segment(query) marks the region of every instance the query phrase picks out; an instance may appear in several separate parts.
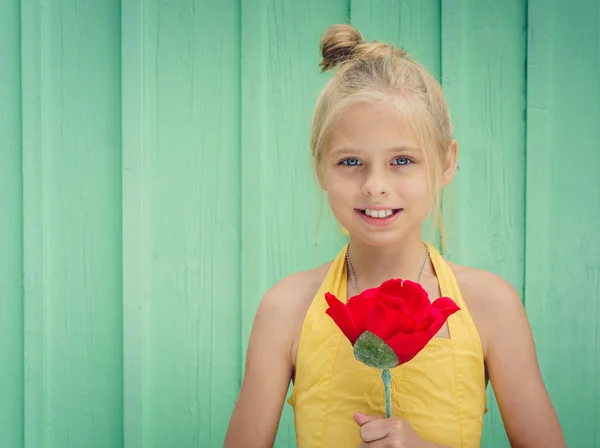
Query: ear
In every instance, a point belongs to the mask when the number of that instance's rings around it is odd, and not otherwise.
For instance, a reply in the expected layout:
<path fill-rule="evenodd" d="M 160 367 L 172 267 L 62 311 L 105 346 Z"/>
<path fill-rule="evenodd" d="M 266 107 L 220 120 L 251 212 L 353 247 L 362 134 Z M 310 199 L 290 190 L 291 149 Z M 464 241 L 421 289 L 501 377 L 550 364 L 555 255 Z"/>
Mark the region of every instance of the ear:
<path fill-rule="evenodd" d="M 457 141 L 453 139 L 450 144 L 448 148 L 446 159 L 444 163 L 441 178 L 441 186 L 442 188 L 449 184 L 453 178 L 456 171 L 458 156 L 458 146 Z"/>

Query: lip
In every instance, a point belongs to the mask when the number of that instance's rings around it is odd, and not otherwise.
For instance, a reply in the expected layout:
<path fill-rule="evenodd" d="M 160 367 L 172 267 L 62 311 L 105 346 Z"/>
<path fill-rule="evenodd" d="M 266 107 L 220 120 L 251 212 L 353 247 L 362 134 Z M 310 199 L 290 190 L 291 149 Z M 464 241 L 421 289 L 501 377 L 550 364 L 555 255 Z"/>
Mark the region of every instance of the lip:
<path fill-rule="evenodd" d="M 390 207 L 365 207 L 371 210 L 383 210 L 388 209 L 399 210 L 391 216 L 384 218 L 373 218 L 365 214 L 360 211 L 362 209 L 355 209 L 355 211 L 363 221 L 372 226 L 379 227 L 383 227 L 388 226 L 395 222 L 396 220 L 403 211 L 403 208 L 398 209 Z"/>
<path fill-rule="evenodd" d="M 366 206 L 357 208 L 356 210 L 363 210 L 367 209 L 374 210 L 386 210 L 388 209 L 395 210 L 397 209 L 402 210 L 402 209 L 398 207 L 388 206 L 377 206 L 374 205 L 370 206 Z"/>

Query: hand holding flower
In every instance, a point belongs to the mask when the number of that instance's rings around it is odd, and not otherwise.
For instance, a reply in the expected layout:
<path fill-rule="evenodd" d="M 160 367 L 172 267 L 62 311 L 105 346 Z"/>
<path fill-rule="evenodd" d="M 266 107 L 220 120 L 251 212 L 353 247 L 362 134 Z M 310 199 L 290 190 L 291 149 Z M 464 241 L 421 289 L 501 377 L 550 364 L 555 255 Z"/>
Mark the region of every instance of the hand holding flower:
<path fill-rule="evenodd" d="M 387 418 L 367 415 L 360 413 L 354 413 L 354 419 L 360 428 L 360 435 L 363 442 L 358 448 L 383 448 L 387 447 L 400 448 L 444 448 L 440 446 L 422 439 L 413 428 L 406 420 L 396 417 Z"/>

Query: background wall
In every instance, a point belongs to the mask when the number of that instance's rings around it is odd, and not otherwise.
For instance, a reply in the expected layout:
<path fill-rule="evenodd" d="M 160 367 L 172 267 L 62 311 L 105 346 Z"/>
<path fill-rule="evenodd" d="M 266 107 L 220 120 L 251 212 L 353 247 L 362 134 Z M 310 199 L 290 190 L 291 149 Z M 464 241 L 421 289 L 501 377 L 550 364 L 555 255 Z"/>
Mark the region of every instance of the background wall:
<path fill-rule="evenodd" d="M 600 447 L 600 237 L 597 229 L 600 218 L 600 7 L 597 1 L 537 0 L 218 0 L 61 0 L 2 0 L 0 4 L 0 448 L 221 446 L 243 373 L 244 353 L 255 310 L 263 294 L 279 277 L 330 259 L 343 243 L 330 216 L 318 221 L 320 200 L 309 168 L 308 142 L 311 113 L 318 91 L 329 75 L 319 75 L 319 39 L 323 30 L 332 23 L 351 22 L 370 39 L 394 42 L 407 48 L 442 80 L 450 102 L 460 148 L 460 169 L 455 184 L 455 211 L 448 258 L 503 274 L 522 293 L 534 332 L 542 370 L 571 447 Z M 508 447 L 497 407 L 492 403 L 486 419 L 484 447 Z M 276 446 L 294 446 L 292 413 L 286 404 Z"/>

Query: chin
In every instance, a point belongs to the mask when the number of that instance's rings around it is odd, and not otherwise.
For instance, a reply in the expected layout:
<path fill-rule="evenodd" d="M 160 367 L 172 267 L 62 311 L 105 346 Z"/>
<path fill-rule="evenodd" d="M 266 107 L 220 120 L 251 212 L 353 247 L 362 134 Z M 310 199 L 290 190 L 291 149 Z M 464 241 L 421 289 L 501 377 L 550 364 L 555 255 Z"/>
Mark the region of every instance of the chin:
<path fill-rule="evenodd" d="M 374 247 L 382 247 L 398 245 L 410 238 L 417 232 L 420 236 L 423 228 L 417 223 L 409 223 L 405 222 L 398 222 L 387 228 L 375 228 L 371 229 L 366 227 L 361 223 L 351 222 L 344 226 L 349 232 L 353 239 L 360 241 L 363 244 Z"/>
<path fill-rule="evenodd" d="M 391 229 L 386 231 L 366 231 L 363 229 L 359 230 L 346 227 L 354 238 L 366 245 L 374 247 L 384 247 L 396 244 L 402 241 L 406 237 L 406 233 L 399 230 L 391 231 Z"/>

